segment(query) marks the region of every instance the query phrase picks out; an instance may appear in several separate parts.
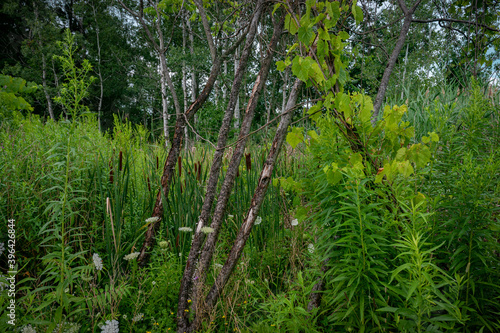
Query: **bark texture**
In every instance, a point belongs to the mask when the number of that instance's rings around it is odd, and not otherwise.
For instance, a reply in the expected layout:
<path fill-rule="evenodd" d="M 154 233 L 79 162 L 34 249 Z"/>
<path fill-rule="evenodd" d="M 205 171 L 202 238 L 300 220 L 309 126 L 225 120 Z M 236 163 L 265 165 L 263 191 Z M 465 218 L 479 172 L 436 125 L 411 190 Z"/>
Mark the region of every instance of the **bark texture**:
<path fill-rule="evenodd" d="M 389 80 L 395 65 L 398 57 L 404 45 L 410 26 L 412 22 L 414 12 L 420 4 L 421 0 L 417 0 L 413 7 L 409 9 L 405 6 L 404 0 L 398 0 L 398 3 L 404 14 L 404 21 L 398 39 L 389 59 L 388 63 L 383 75 L 379 88 L 377 95 L 374 102 L 374 111 L 372 117 L 372 124 L 376 124 L 375 123 L 378 117 L 381 106 L 382 106 L 386 91 L 388 86 Z"/>

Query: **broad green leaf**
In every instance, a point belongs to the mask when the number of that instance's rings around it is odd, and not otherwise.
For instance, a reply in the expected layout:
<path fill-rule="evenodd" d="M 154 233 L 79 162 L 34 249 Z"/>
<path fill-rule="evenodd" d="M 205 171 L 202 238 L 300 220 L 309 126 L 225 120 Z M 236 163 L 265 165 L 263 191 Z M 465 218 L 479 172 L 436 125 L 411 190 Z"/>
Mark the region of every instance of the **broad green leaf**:
<path fill-rule="evenodd" d="M 322 107 L 322 102 L 319 102 L 311 107 L 307 112 L 308 115 L 311 120 L 316 121 L 321 117 L 322 113 L 318 111 L 320 111 Z"/>
<path fill-rule="evenodd" d="M 403 147 L 399 149 L 396 155 L 395 159 L 399 161 L 403 160 L 405 158 L 406 152 L 406 148 Z"/>
<path fill-rule="evenodd" d="M 301 127 L 295 127 L 287 134 L 286 141 L 293 147 L 291 148 L 296 148 L 296 147 L 299 143 L 303 142 L 304 138 L 303 133 L 303 128 Z"/>
<path fill-rule="evenodd" d="M 436 132 L 433 132 L 429 133 L 431 141 L 436 142 L 440 141 L 439 140 L 439 138 L 438 134 L 434 133 Z"/>
<path fill-rule="evenodd" d="M 285 29 L 286 29 L 293 35 L 295 35 L 297 33 L 298 29 L 297 22 L 292 18 L 290 14 L 287 14 L 285 18 Z"/>
<path fill-rule="evenodd" d="M 314 34 L 313 29 L 305 26 L 301 26 L 298 30 L 298 37 L 299 41 L 305 44 L 305 45 L 309 45 L 311 41 L 312 38 L 314 38 Z"/>

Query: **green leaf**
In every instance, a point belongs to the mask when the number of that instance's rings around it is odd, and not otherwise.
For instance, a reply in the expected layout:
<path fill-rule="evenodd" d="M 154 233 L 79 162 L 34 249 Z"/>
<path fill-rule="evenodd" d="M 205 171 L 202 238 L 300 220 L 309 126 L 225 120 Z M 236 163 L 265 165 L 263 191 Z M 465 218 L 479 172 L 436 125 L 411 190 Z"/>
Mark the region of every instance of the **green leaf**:
<path fill-rule="evenodd" d="M 311 41 L 312 38 L 314 38 L 314 33 L 312 29 L 312 28 L 301 26 L 298 30 L 298 37 L 299 41 L 305 44 L 305 45 L 309 45 Z"/>
<path fill-rule="evenodd" d="M 354 6 L 355 10 L 355 19 L 357 24 L 358 24 L 363 21 L 363 13 L 362 8 L 356 5 L 357 6 Z"/>
<path fill-rule="evenodd" d="M 293 147 L 291 148 L 296 148 L 296 147 L 299 143 L 303 142 L 304 138 L 303 133 L 303 128 L 301 127 L 296 127 L 292 128 L 292 131 L 287 134 L 286 141 Z"/>
<path fill-rule="evenodd" d="M 298 29 L 297 23 L 295 21 L 291 16 L 290 14 L 287 14 L 285 18 L 285 29 L 286 29 L 293 35 L 295 35 L 297 33 Z"/>
<path fill-rule="evenodd" d="M 311 120 L 316 121 L 321 117 L 322 113 L 320 112 L 319 112 L 322 108 L 322 102 L 319 102 L 311 107 L 307 112 L 308 115 Z"/>
<path fill-rule="evenodd" d="M 277 68 L 279 71 L 283 71 L 286 67 L 285 62 L 283 61 L 278 61 L 276 62 Z"/>
<path fill-rule="evenodd" d="M 427 134 L 431 135 L 430 136 L 431 141 L 436 142 L 440 141 L 439 140 L 439 138 L 438 134 L 434 133 L 436 132 L 432 132 Z"/>

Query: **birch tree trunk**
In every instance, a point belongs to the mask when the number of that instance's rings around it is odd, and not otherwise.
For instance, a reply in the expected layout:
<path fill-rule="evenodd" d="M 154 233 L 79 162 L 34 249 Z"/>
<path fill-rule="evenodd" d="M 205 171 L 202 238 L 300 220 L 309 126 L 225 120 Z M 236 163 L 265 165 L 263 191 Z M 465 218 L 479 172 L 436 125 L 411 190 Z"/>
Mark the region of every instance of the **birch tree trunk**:
<path fill-rule="evenodd" d="M 238 95 L 236 101 L 235 109 L 234 114 L 234 128 L 237 129 L 239 128 L 240 118 L 239 94 L 239 90 L 238 93 Z M 237 49 L 234 55 L 234 66 L 235 76 L 236 78 L 236 73 L 238 66 L 238 49 Z"/>
<path fill-rule="evenodd" d="M 43 51 L 42 36 L 40 31 L 40 27 L 37 27 L 38 37 L 38 43 L 40 50 L 42 58 L 42 86 L 47 103 L 48 110 L 50 118 L 55 121 L 55 118 L 54 114 L 53 109 L 52 99 L 49 93 L 47 84 L 46 79 L 46 73 L 47 69 L 45 56 Z M 35 17 L 35 26 L 40 24 L 38 13 L 38 8 L 35 1 L 33 2 Z"/>
<path fill-rule="evenodd" d="M 185 60 L 186 54 L 186 26 L 185 19 L 186 19 L 183 14 L 182 25 L 182 36 L 183 40 L 182 45 L 182 52 L 183 56 L 182 67 L 182 81 L 183 99 L 183 103 L 184 107 L 183 111 L 185 112 L 187 108 L 188 102 L 188 96 L 186 82 L 187 79 L 186 74 L 186 64 Z M 185 148 L 188 149 L 188 130 L 186 126 L 185 129 Z"/>

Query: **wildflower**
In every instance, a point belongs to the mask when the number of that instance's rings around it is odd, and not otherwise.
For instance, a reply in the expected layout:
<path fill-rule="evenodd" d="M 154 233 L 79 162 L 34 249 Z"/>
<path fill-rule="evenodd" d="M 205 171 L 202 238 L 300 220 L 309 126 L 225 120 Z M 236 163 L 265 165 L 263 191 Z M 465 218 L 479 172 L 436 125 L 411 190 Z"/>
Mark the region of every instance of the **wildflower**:
<path fill-rule="evenodd" d="M 214 232 L 214 229 L 210 227 L 202 227 L 201 230 L 204 234 L 209 234 Z"/>
<path fill-rule="evenodd" d="M 190 303 L 193 301 L 189 299 L 188 300 L 187 302 Z"/>
<path fill-rule="evenodd" d="M 254 224 L 257 225 L 261 224 L 262 220 L 262 219 L 259 215 L 256 219 Z"/>
<path fill-rule="evenodd" d="M 182 232 L 192 232 L 193 229 L 189 227 L 180 227 L 178 230 Z"/>
<path fill-rule="evenodd" d="M 189 310 L 187 309 L 183 310 L 186 312 L 189 312 Z"/>
<path fill-rule="evenodd" d="M 143 320 L 144 314 L 145 313 L 140 313 L 136 315 L 135 315 L 132 320 L 133 322 L 137 322 Z"/>
<path fill-rule="evenodd" d="M 223 266 L 222 264 L 217 263 L 216 262 L 215 267 L 220 268 L 224 267 Z"/>
<path fill-rule="evenodd" d="M 315 252 L 314 251 L 315 249 L 313 244 L 309 244 L 308 247 L 309 254 L 310 252 L 311 254 Z"/>
<path fill-rule="evenodd" d="M 133 252 L 133 253 L 126 255 L 125 255 L 123 259 L 127 261 L 133 260 L 137 258 L 139 256 L 140 252 Z"/>
<path fill-rule="evenodd" d="M 228 215 L 228 218 L 232 219 L 233 217 L 234 219 L 234 215 Z"/>
<path fill-rule="evenodd" d="M 29 324 L 25 326 L 21 329 L 21 333 L 36 333 L 36 329 L 34 328 Z"/>
<path fill-rule="evenodd" d="M 158 217 L 151 217 L 147 219 L 144 221 L 147 223 L 154 223 L 160 220 L 160 218 Z"/>
<path fill-rule="evenodd" d="M 122 317 L 124 318 L 122 319 L 127 319 L 127 315 L 125 314 L 124 313 Z"/>
<path fill-rule="evenodd" d="M 156 281 L 152 281 L 152 285 L 156 285 Z"/>
<path fill-rule="evenodd" d="M 291 225 L 293 226 L 297 226 L 299 224 L 298 219 L 295 219 L 291 221 Z"/>
<path fill-rule="evenodd" d="M 102 260 L 97 253 L 94 253 L 93 256 L 93 262 L 97 270 L 102 270 L 103 268 Z"/>
<path fill-rule="evenodd" d="M 5 246 L 3 245 L 6 245 L 2 242 L 0 242 L 0 255 L 2 255 L 5 250 Z"/>
<path fill-rule="evenodd" d="M 119 322 L 116 320 L 107 320 L 104 325 L 101 326 L 101 333 L 118 333 L 119 331 Z"/>
<path fill-rule="evenodd" d="M 168 247 L 168 242 L 166 241 L 162 241 L 160 243 L 159 242 L 160 248 L 165 249 Z"/>
<path fill-rule="evenodd" d="M 59 324 L 58 324 L 54 330 L 51 332 L 56 333 L 60 332 L 71 333 L 78 333 L 80 329 L 81 325 L 80 325 L 76 323 L 68 322 L 64 322 Z"/>

